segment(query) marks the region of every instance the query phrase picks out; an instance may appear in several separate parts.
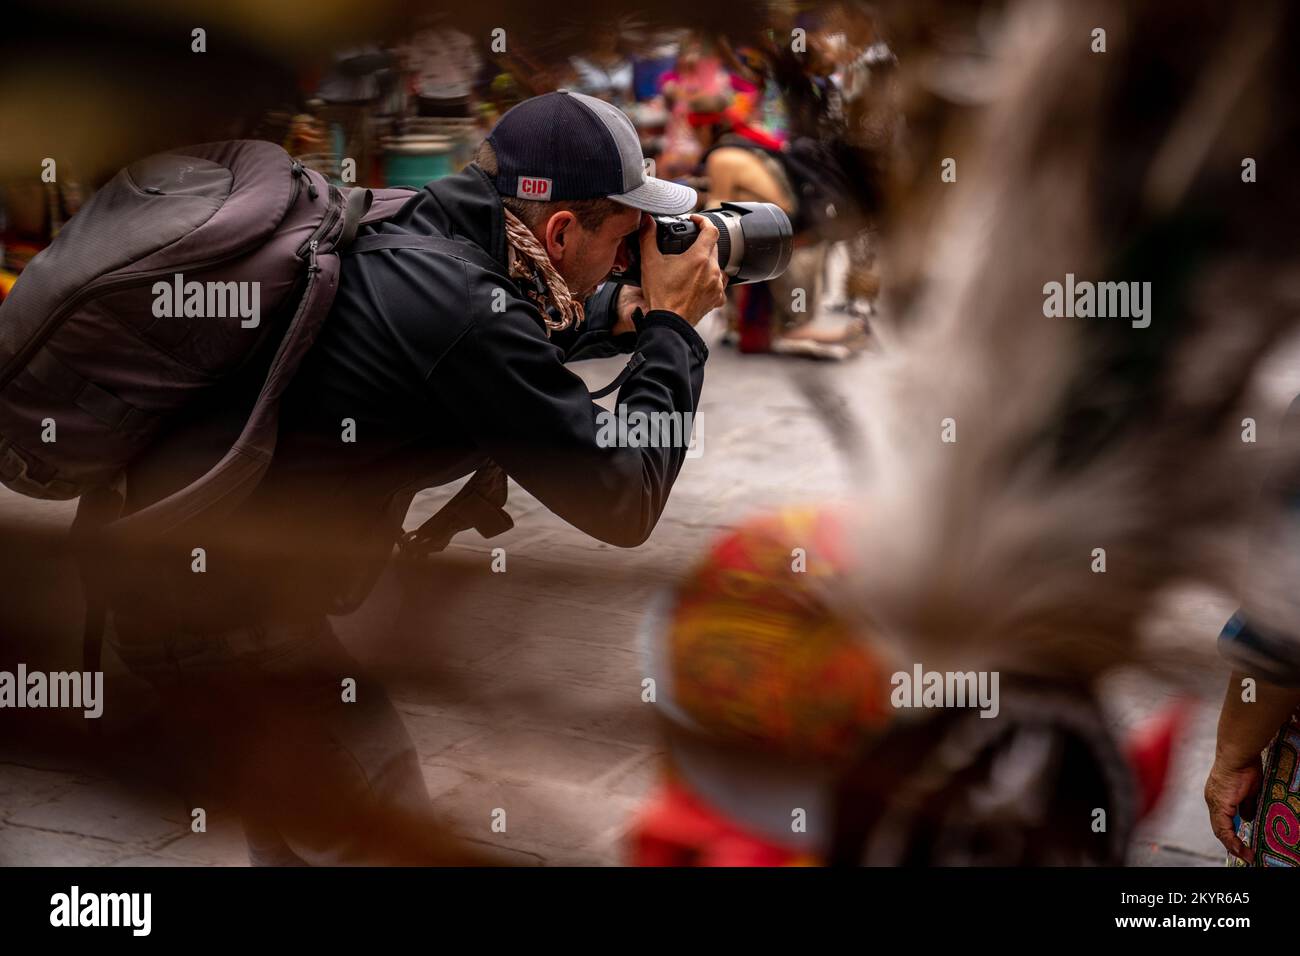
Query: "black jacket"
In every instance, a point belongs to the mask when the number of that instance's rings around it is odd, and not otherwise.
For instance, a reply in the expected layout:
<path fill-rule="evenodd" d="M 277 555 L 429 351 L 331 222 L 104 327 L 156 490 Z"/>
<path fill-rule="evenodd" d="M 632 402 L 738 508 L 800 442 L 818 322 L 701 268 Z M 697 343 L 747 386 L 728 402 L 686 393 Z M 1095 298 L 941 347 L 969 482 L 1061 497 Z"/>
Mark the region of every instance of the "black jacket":
<path fill-rule="evenodd" d="M 636 333 L 613 336 L 612 286 L 591 298 L 591 313 L 581 328 L 547 336 L 542 316 L 515 284 L 478 266 L 428 251 L 397 249 L 345 256 L 334 308 L 283 400 L 277 453 L 262 483 L 234 522 L 223 522 L 221 532 L 286 543 L 286 557 L 252 574 L 244 563 L 226 584 L 241 594 L 226 603 L 259 604 L 248 588 L 298 589 L 348 591 L 354 604 L 387 558 L 414 492 L 461 478 L 490 459 L 561 518 L 602 541 L 629 547 L 644 542 L 657 523 L 685 456 L 685 447 L 602 447 L 597 438 L 599 408 L 566 360 L 635 351 L 645 358 L 621 387 L 617 401 L 631 413 L 697 412 L 708 349 L 692 327 L 672 312 L 651 312 L 640 321 Z M 461 173 L 428 184 L 393 220 L 361 231 L 435 234 L 474 243 L 508 271 L 503 209 L 494 186 L 472 165 Z M 328 574 L 295 558 L 305 540 L 313 558 L 329 563 Z M 147 479 L 133 484 L 137 495 L 150 484 Z M 209 576 L 222 565 L 209 556 Z M 343 441 L 350 422 L 355 441 Z"/>

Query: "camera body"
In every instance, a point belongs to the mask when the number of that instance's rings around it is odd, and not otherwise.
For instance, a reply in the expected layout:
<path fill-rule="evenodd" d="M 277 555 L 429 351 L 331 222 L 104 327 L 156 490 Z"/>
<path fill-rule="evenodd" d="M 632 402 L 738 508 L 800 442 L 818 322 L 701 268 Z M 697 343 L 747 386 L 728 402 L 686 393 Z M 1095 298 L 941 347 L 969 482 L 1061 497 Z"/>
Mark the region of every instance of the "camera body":
<path fill-rule="evenodd" d="M 793 246 L 793 232 L 789 218 L 780 207 L 769 203 L 727 202 L 699 213 L 717 227 L 719 236 L 716 249 L 719 265 L 728 278 L 729 285 L 766 281 L 779 276 L 788 268 Z M 699 227 L 688 215 L 676 216 L 654 216 L 657 248 L 665 255 L 681 254 L 694 243 L 699 234 Z M 631 236 L 628 240 L 630 263 L 626 270 L 612 274 L 611 281 L 638 286 L 641 280 L 639 237 Z"/>

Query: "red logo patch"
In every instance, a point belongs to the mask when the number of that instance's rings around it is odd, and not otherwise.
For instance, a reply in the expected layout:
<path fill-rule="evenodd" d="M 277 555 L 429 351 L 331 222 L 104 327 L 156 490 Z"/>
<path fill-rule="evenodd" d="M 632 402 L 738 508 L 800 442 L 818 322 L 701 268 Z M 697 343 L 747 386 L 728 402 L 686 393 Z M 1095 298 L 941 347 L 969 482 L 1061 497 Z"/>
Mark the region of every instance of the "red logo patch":
<path fill-rule="evenodd" d="M 552 180 L 548 178 L 536 177 L 522 177 L 518 178 L 517 198 L 541 201 L 549 201 L 552 191 Z"/>

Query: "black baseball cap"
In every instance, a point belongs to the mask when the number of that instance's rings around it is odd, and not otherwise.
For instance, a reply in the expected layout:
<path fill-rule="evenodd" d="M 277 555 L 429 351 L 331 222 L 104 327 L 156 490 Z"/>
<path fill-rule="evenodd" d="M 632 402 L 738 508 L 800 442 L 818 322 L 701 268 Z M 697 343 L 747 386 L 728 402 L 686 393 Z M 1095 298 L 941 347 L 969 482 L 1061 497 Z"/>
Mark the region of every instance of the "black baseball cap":
<path fill-rule="evenodd" d="M 676 215 L 692 211 L 698 198 L 693 188 L 647 176 L 639 139 L 631 121 L 619 108 L 596 98 L 572 91 L 558 91 L 527 99 L 506 112 L 487 138 L 495 152 L 499 170 L 494 182 L 499 194 L 540 201 L 580 200 L 605 197 L 637 209 L 656 214 Z"/>

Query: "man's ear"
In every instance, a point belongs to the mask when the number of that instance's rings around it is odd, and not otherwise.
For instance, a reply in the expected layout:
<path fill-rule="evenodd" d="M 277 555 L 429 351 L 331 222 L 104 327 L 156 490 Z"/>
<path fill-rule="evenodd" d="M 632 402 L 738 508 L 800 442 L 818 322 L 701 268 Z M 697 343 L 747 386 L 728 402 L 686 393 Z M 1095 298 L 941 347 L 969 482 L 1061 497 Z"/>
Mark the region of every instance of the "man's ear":
<path fill-rule="evenodd" d="M 576 231 L 578 227 L 575 214 L 568 210 L 563 210 L 552 215 L 545 224 L 544 246 L 549 258 L 555 263 L 563 261 L 567 252 L 571 252 Z"/>

